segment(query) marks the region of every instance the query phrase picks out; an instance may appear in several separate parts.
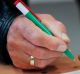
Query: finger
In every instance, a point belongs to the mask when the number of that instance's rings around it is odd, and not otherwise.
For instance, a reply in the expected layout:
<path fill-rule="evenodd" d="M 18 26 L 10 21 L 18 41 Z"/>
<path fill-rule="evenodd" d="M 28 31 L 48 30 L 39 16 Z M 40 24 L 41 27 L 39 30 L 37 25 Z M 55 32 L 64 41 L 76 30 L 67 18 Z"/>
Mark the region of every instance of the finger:
<path fill-rule="evenodd" d="M 13 49 L 20 51 L 21 49 L 22 53 L 24 50 L 24 53 L 31 55 L 39 59 L 47 59 L 52 58 L 58 56 L 60 56 L 61 53 L 54 51 L 55 52 L 51 51 L 47 50 L 49 49 L 39 47 L 32 44 L 24 39 L 14 38 L 13 39 L 13 40 L 9 38 L 10 40 L 8 42 L 9 45 L 7 47 L 11 49 L 15 48 Z M 10 51 L 9 49 L 7 50 Z M 16 40 L 15 41 L 15 39 L 16 39 Z M 45 55 L 45 56 L 44 57 L 44 55 Z"/>
<path fill-rule="evenodd" d="M 51 16 L 49 15 L 44 14 L 44 15 L 40 14 L 37 16 L 41 17 L 39 18 L 43 20 L 41 20 L 43 24 L 51 30 L 53 34 L 59 38 L 63 39 L 65 42 L 69 43 L 70 41 L 69 37 L 68 37 L 66 28 L 63 23 L 62 23 Z"/>
<path fill-rule="evenodd" d="M 15 51 L 10 51 L 9 53 L 14 65 L 19 68 L 24 69 L 30 69 L 43 68 L 47 66 L 57 59 L 59 57 L 61 57 L 57 55 L 56 57 L 50 59 L 42 60 L 34 58 L 34 65 L 31 65 L 30 62 L 30 55 L 26 54 L 22 51 L 21 50 L 19 51 L 13 50 Z M 15 54 L 14 55 L 14 53 L 15 53 Z"/>
<path fill-rule="evenodd" d="M 66 49 L 67 48 L 64 42 L 59 39 L 55 37 L 49 36 L 36 26 L 30 21 L 29 20 L 25 18 L 24 21 L 25 23 L 23 24 L 26 24 L 23 29 L 21 26 L 22 30 L 22 32 L 21 32 L 25 39 L 30 41 L 32 44 L 43 47 L 48 48 L 48 49 L 57 51 L 64 52 Z M 28 24 L 30 25 L 27 25 Z"/>

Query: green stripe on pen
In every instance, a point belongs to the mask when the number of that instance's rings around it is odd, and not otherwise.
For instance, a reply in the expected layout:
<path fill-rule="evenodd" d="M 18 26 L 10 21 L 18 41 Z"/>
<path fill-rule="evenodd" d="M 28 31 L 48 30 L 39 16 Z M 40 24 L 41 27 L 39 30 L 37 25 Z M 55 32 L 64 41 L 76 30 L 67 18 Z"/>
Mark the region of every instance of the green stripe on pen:
<path fill-rule="evenodd" d="M 30 20 L 37 26 L 42 30 L 49 35 L 50 35 L 54 36 L 52 32 L 42 23 L 30 12 L 28 12 L 25 16 Z M 70 58 L 70 59 L 74 60 L 74 56 L 70 51 L 68 48 L 64 53 L 66 53 L 64 54 Z"/>

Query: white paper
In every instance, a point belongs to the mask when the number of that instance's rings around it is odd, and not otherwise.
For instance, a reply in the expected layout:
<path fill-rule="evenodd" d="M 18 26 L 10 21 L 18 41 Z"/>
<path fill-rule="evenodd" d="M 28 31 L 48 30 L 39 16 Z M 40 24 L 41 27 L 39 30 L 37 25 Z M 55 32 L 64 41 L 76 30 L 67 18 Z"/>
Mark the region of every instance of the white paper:
<path fill-rule="evenodd" d="M 77 70 L 75 71 L 63 73 L 61 74 L 80 74 L 80 70 Z"/>

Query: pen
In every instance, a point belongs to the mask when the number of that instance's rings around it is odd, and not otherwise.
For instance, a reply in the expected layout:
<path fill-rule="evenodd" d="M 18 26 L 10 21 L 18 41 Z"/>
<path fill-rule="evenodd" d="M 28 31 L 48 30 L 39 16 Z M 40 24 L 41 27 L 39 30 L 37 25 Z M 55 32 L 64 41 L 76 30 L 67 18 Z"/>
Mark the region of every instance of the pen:
<path fill-rule="evenodd" d="M 40 21 L 39 17 L 37 17 L 33 11 L 21 0 L 16 0 L 14 4 L 15 4 L 15 5 L 26 17 L 27 18 L 30 20 L 37 26 L 42 30 L 49 35 L 50 35 L 54 36 L 52 32 Z M 76 59 L 74 57 L 74 56 L 69 49 L 66 49 L 66 51 L 64 51 L 64 54 L 70 58 L 72 60 Z"/>

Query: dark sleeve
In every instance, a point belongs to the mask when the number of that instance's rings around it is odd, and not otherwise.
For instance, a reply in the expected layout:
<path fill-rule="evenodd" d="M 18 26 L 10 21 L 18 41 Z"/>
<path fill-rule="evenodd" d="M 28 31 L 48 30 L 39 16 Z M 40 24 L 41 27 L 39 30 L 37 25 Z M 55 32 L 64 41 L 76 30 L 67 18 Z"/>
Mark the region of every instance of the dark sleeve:
<path fill-rule="evenodd" d="M 0 0 L 0 62 L 3 62 L 8 64 L 12 63 L 7 50 L 6 48 L 7 38 L 7 34 L 10 26 L 13 21 L 17 16 L 21 14 L 15 7 L 13 3 L 15 2 L 11 0 Z M 25 0 L 26 4 L 28 2 Z"/>

